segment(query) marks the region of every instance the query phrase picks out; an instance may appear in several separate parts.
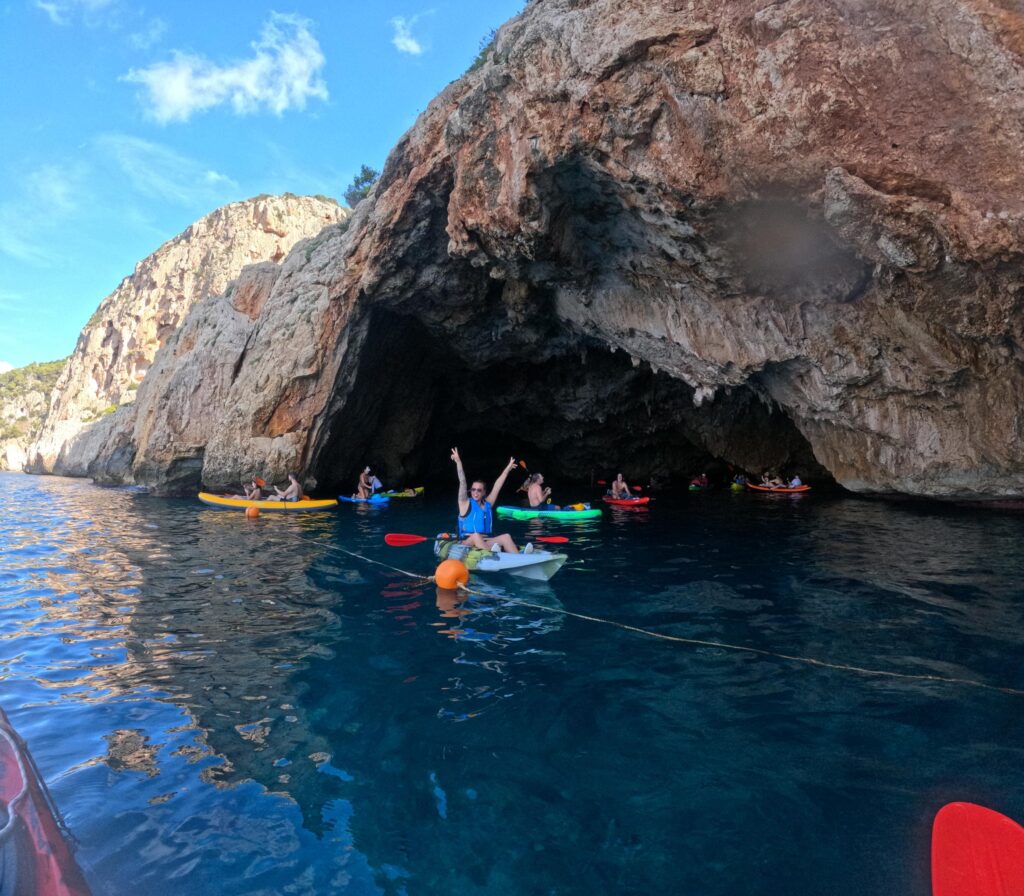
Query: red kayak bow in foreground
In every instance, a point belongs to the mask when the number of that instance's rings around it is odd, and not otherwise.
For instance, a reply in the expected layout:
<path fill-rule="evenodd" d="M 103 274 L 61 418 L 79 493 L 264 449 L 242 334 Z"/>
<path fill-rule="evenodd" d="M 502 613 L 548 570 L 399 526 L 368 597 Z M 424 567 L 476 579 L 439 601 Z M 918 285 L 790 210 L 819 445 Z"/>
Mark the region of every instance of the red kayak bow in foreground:
<path fill-rule="evenodd" d="M 945 805 L 937 814 L 933 824 L 932 843 L 932 896 L 1021 896 L 1024 892 L 1024 828 L 1001 813 L 972 803 L 955 802 Z"/>
<path fill-rule="evenodd" d="M 5 713 L 0 708 L 0 893 L 30 896 L 90 896 L 90 891 L 69 847 L 56 809 L 24 742 L 13 729 Z"/>

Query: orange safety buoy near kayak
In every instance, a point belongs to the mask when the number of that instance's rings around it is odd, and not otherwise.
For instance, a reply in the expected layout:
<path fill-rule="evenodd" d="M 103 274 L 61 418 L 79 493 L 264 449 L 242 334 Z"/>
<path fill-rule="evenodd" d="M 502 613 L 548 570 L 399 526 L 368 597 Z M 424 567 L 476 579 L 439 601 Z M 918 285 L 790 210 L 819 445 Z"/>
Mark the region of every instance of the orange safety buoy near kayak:
<path fill-rule="evenodd" d="M 462 562 L 456 559 L 445 559 L 435 570 L 434 580 L 439 587 L 448 590 L 456 590 L 459 585 L 468 582 L 469 576 L 469 570 Z"/>
<path fill-rule="evenodd" d="M 245 511 L 245 517 L 250 520 L 258 519 L 260 515 L 260 510 L 256 507 L 247 507 Z"/>

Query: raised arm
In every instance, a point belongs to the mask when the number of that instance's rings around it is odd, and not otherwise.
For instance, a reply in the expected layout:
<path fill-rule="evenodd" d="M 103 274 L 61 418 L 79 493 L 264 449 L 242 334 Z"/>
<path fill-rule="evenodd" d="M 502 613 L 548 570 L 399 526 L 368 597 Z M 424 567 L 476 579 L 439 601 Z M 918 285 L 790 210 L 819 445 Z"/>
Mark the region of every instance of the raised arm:
<path fill-rule="evenodd" d="M 456 465 L 456 469 L 459 481 L 458 504 L 460 516 L 465 516 L 469 510 L 469 498 L 468 487 L 462 463 L 457 448 L 452 448 L 451 458 Z"/>
<path fill-rule="evenodd" d="M 487 498 L 488 503 L 496 505 L 499 493 L 511 470 L 515 468 L 516 464 L 515 458 L 513 457 L 498 477 L 495 482 Z"/>

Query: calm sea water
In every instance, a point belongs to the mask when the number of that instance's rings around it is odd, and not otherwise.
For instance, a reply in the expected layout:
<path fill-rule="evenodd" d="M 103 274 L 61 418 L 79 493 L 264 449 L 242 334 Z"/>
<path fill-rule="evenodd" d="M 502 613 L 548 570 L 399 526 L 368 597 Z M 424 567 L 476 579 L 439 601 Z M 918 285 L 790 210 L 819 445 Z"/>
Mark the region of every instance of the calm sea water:
<path fill-rule="evenodd" d="M 75 838 L 87 877 L 98 894 L 468 894 L 927 894 L 930 819 L 950 799 L 974 800 L 1024 820 L 1024 697 L 961 684 L 869 675 L 763 655 L 665 640 L 559 612 L 567 611 L 673 636 L 727 643 L 846 665 L 1024 689 L 1024 515 L 813 496 L 793 499 L 718 492 L 662 500 L 649 512 L 618 513 L 590 525 L 509 523 L 513 534 L 568 534 L 570 563 L 547 585 L 494 576 L 479 583 L 489 594 L 460 604 L 409 577 L 336 549 L 425 575 L 435 564 L 428 545 L 388 549 L 385 532 L 433 533 L 451 527 L 454 495 L 254 522 L 186 500 L 162 500 L 70 480 L 0 474 L 0 701 L 29 745 Z"/>

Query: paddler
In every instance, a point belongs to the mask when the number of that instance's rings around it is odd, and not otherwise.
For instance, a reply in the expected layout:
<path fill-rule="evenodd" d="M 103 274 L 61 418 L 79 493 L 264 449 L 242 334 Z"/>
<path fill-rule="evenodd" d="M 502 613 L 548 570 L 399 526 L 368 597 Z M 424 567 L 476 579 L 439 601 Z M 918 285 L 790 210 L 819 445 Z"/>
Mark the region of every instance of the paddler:
<path fill-rule="evenodd" d="M 475 480 L 468 486 L 461 459 L 457 448 L 452 448 L 451 457 L 455 464 L 459 481 L 458 502 L 458 530 L 462 543 L 479 549 L 499 552 L 520 553 L 510 534 L 492 535 L 493 521 L 493 507 L 509 473 L 516 467 L 516 460 L 512 458 L 496 480 L 490 492 L 486 494 L 486 484 L 481 480 Z"/>
<path fill-rule="evenodd" d="M 551 487 L 543 487 L 544 477 L 541 473 L 534 473 L 531 477 L 527 490 L 527 494 L 529 505 L 532 509 L 545 508 L 556 510 L 561 509 L 556 505 L 549 505 Z"/>
<path fill-rule="evenodd" d="M 631 493 L 627 483 L 625 482 L 622 472 L 617 474 L 616 479 L 612 481 L 609 493 L 613 499 L 627 499 L 631 497 Z"/>

